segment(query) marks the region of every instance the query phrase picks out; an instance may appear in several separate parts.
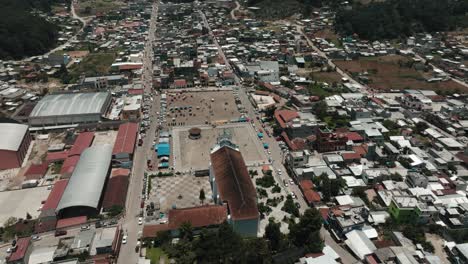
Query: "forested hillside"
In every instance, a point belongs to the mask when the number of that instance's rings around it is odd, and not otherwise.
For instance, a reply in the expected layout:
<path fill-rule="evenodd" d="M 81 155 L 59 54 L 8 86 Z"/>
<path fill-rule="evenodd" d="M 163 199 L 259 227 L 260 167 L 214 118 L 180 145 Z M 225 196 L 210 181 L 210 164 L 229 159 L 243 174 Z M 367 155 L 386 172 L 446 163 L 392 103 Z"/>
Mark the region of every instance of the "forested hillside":
<path fill-rule="evenodd" d="M 249 6 L 255 6 L 260 8 L 260 12 L 257 12 L 257 16 L 268 19 L 279 18 L 287 17 L 298 13 L 306 15 L 310 14 L 310 13 L 314 7 L 320 7 L 322 4 L 322 0 L 249 0 L 247 4 Z"/>
<path fill-rule="evenodd" d="M 372 2 L 366 5 L 362 5 L 358 3 L 354 4 L 351 10 L 342 9 L 337 11 L 336 22 L 336 29 L 345 35 L 350 35 L 356 33 L 359 37 L 372 40 L 396 38 L 409 35 L 416 32 L 431 32 L 452 30 L 458 27 L 464 27 L 468 26 L 468 0 L 388 0 L 381 2 Z"/>
<path fill-rule="evenodd" d="M 28 56 L 38 55 L 44 53 L 50 48 L 55 45 L 57 37 L 57 27 L 44 19 L 31 13 L 32 8 L 46 12 L 50 11 L 51 5 L 55 0 L 0 0 L 0 59 L 19 59 Z"/>

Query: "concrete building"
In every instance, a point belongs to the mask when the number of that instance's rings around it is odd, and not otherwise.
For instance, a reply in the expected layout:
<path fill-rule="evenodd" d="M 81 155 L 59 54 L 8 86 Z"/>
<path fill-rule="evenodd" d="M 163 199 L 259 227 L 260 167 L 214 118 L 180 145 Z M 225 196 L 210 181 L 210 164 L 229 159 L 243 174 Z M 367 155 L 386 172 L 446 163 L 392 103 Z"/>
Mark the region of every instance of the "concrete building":
<path fill-rule="evenodd" d="M 107 92 L 100 92 L 98 93 L 75 93 L 53 94 L 45 96 L 34 108 L 29 117 L 29 124 L 34 127 L 38 127 L 58 126 L 84 123 L 99 122 L 111 103 L 111 94 Z"/>
<path fill-rule="evenodd" d="M 21 167 L 21 166 L 26 155 L 31 141 L 31 137 L 29 133 L 27 125 L 11 123 L 0 123 L 0 129 L 1 133 L 0 142 L 0 169 L 8 169 Z"/>

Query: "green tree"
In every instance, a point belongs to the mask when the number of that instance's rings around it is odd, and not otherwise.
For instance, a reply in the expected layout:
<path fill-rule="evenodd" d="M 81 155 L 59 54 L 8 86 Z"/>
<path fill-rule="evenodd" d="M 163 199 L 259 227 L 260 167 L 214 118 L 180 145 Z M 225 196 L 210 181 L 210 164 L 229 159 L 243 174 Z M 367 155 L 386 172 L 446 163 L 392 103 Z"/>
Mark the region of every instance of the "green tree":
<path fill-rule="evenodd" d="M 321 187 L 321 191 L 323 196 L 323 200 L 327 202 L 331 200 L 332 192 L 332 187 L 331 182 L 327 175 L 323 175 L 325 176 L 322 176 Z"/>
<path fill-rule="evenodd" d="M 123 207 L 119 205 L 114 205 L 110 207 L 109 212 L 108 211 L 109 216 L 113 217 L 118 215 L 122 213 L 123 211 Z"/>
<path fill-rule="evenodd" d="M 293 223 L 289 225 L 290 232 L 289 236 L 293 244 L 299 247 L 306 246 L 309 251 L 313 253 L 318 253 L 322 251 L 324 245 L 322 239 L 320 235 L 320 230 L 322 226 L 323 221 L 321 216 L 318 210 L 314 208 L 306 210 L 303 215 L 299 219 L 299 223 L 295 224 Z"/>
<path fill-rule="evenodd" d="M 328 116 L 327 109 L 327 104 L 323 100 L 314 104 L 312 108 L 314 113 L 319 119 L 324 120 L 325 117 Z"/>
<path fill-rule="evenodd" d="M 182 223 L 179 229 L 179 234 L 180 238 L 184 239 L 185 240 L 192 241 L 193 239 L 193 231 L 192 224 L 189 222 L 186 222 Z"/>
<path fill-rule="evenodd" d="M 299 214 L 299 210 L 295 204 L 293 199 L 291 195 L 288 195 L 286 198 L 286 200 L 282 208 L 282 210 L 296 217 L 299 217 L 300 213 Z"/>
<path fill-rule="evenodd" d="M 268 224 L 265 229 L 265 231 L 264 238 L 268 240 L 270 247 L 272 251 L 276 251 L 280 248 L 281 242 L 282 238 L 283 240 L 283 235 L 280 230 L 280 223 L 276 223 L 273 219 L 270 219 Z"/>

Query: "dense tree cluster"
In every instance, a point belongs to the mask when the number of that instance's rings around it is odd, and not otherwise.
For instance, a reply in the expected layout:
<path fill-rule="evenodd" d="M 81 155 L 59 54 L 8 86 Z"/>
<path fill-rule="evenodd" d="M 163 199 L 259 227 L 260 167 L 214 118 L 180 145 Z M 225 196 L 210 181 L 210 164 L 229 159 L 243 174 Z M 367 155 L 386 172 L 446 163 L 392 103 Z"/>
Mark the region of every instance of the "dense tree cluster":
<path fill-rule="evenodd" d="M 179 239 L 177 243 L 173 243 L 170 231 L 158 232 L 157 237 L 150 244 L 160 248 L 172 259 L 177 263 L 272 263 L 273 256 L 277 253 L 303 248 L 306 252 L 315 253 L 322 252 L 323 246 L 323 241 L 320 235 L 320 231 L 322 227 L 322 218 L 318 210 L 314 209 L 308 209 L 299 218 L 298 222 L 291 221 L 289 225 L 290 235 L 283 234 L 280 230 L 281 225 L 272 218 L 266 228 L 264 237 L 243 237 L 234 231 L 231 225 L 226 222 L 220 225 L 217 230 L 209 229 L 204 229 L 197 233 L 195 233 L 190 223 L 183 223 L 179 229 Z"/>
<path fill-rule="evenodd" d="M 390 0 L 386 1 L 373 1 L 366 5 L 355 3 L 351 9 L 341 9 L 337 12 L 336 19 L 336 30 L 347 35 L 357 34 L 359 37 L 371 40 L 397 38 L 403 36 L 407 36 L 416 32 L 432 32 L 452 30 L 459 26 L 467 26 L 468 1 L 448 0 L 441 0 L 437 1 L 429 0 Z"/>
<path fill-rule="evenodd" d="M 58 35 L 56 26 L 43 18 L 32 13 L 31 10 L 34 9 L 50 12 L 51 4 L 54 0 L 0 0 L 2 8 L 0 10 L 0 43 L 0 59 L 19 59 L 23 57 L 36 55 L 44 53 L 53 46 L 55 45 Z"/>

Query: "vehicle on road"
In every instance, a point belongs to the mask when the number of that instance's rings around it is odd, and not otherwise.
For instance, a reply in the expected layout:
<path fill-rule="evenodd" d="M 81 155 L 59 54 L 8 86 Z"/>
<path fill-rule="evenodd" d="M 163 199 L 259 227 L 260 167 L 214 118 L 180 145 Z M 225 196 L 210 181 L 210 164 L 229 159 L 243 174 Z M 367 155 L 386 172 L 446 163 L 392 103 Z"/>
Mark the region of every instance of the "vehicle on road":
<path fill-rule="evenodd" d="M 294 185 L 294 181 L 291 179 L 289 179 L 289 183 L 292 185 Z"/>
<path fill-rule="evenodd" d="M 84 225 L 86 226 L 81 226 L 80 230 L 81 228 L 81 231 L 90 230 L 90 225 Z"/>
<path fill-rule="evenodd" d="M 32 238 L 33 241 L 38 241 L 42 239 L 40 236 L 36 235 L 32 236 Z"/>
<path fill-rule="evenodd" d="M 124 235 L 122 239 L 122 244 L 126 244 L 127 242 L 127 235 Z"/>
<path fill-rule="evenodd" d="M 143 223 L 143 219 L 144 218 L 140 217 L 138 219 L 138 225 L 142 225 Z"/>
<path fill-rule="evenodd" d="M 67 231 L 65 230 L 56 230 L 55 233 L 55 237 L 62 236 L 67 234 Z"/>

